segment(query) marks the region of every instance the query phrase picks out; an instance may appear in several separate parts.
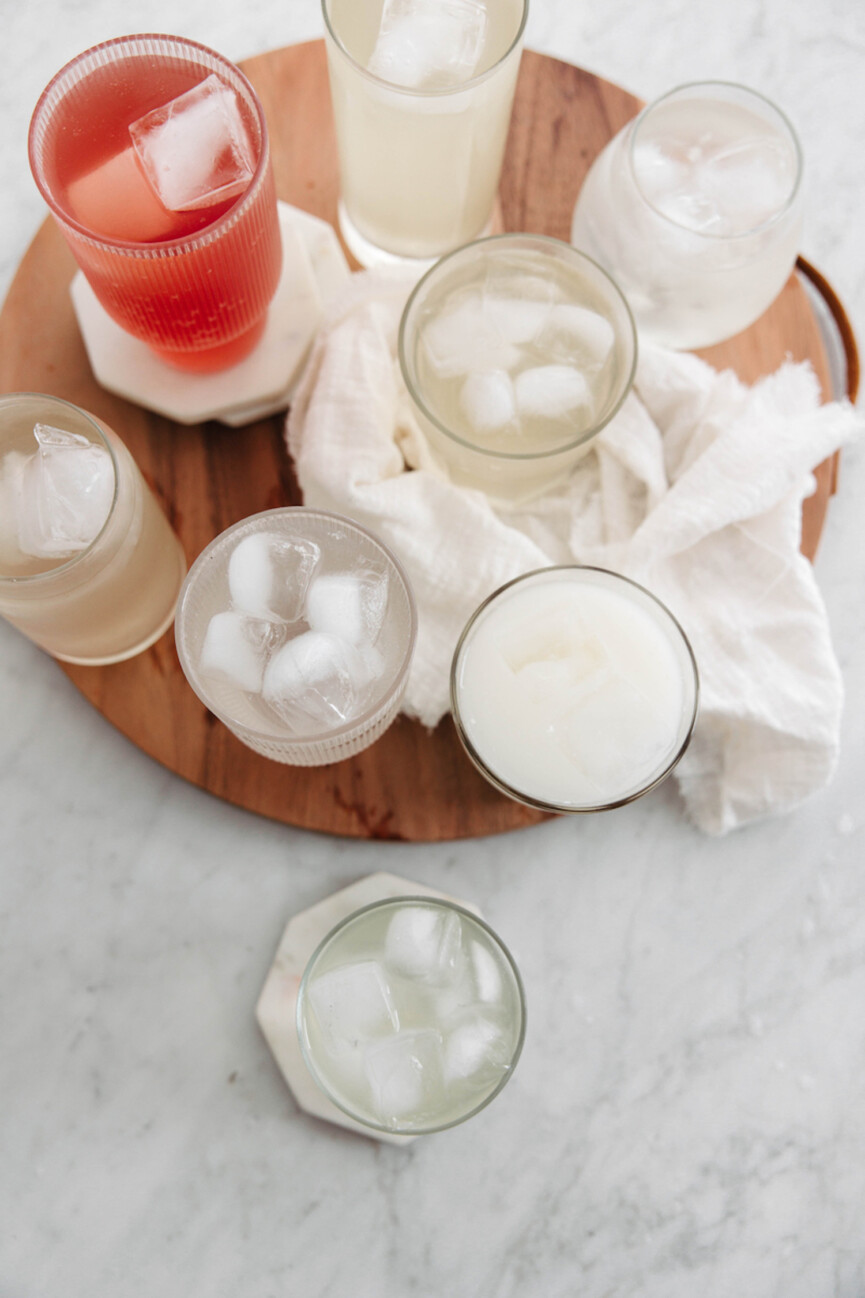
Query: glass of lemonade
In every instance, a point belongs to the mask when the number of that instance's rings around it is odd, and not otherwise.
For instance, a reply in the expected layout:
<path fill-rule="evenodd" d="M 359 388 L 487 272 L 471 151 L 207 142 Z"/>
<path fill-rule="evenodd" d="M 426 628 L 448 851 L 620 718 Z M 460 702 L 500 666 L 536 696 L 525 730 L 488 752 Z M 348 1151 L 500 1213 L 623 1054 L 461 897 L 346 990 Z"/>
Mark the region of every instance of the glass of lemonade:
<path fill-rule="evenodd" d="M 76 259 L 103 307 L 124 330 L 147 343 L 163 360 L 189 371 L 214 372 L 236 363 L 252 350 L 264 330 L 268 307 L 279 283 L 282 255 L 269 142 L 262 107 L 249 82 L 232 63 L 197 43 L 168 36 L 144 35 L 114 39 L 86 51 L 63 68 L 43 92 L 30 123 L 29 150 L 32 173 Z"/>
<path fill-rule="evenodd" d="M 306 507 L 286 507 L 256 514 L 233 525 L 213 540 L 192 565 L 177 604 L 176 641 L 182 670 L 199 698 L 242 742 L 265 756 L 292 765 L 323 765 L 344 759 L 371 745 L 395 719 L 404 693 L 416 635 L 416 610 L 409 583 L 398 560 L 378 538 L 346 517 Z"/>
<path fill-rule="evenodd" d="M 588 448 L 593 437 L 614 417 L 630 389 L 636 366 L 636 331 L 626 301 L 608 274 L 587 257 L 563 242 L 539 235 L 505 234 L 471 243 L 442 259 L 421 279 L 405 306 L 399 334 L 399 362 L 419 423 L 433 451 L 457 484 L 480 489 L 495 498 L 516 503 L 531 499 L 567 475 Z"/>
<path fill-rule="evenodd" d="M 466 752 L 483 775 L 504 794 L 533 807 L 552 812 L 595 812 L 623 805 L 649 791 L 668 776 L 683 755 L 696 722 L 699 688 L 697 667 L 689 641 L 671 612 L 645 588 L 614 572 L 591 567 L 563 566 L 534 571 L 504 585 L 479 606 L 463 631 L 452 662 L 451 699 L 455 725 Z"/>
<path fill-rule="evenodd" d="M 58 398 L 36 393 L 17 393 L 0 397 L 0 614 L 54 657 L 73 663 L 99 665 L 131 658 L 154 642 L 170 627 L 186 566 L 182 548 L 124 444 L 101 420 Z"/>
<path fill-rule="evenodd" d="M 491 221 L 507 134 L 529 0 L 322 0 L 329 72 L 341 174 L 340 227 L 348 247 L 361 264 L 368 266 L 389 260 L 429 261 L 485 232 Z"/>
<path fill-rule="evenodd" d="M 457 1124 L 476 1114 L 498 1094 L 513 1073 L 523 1045 L 526 1022 L 525 995 L 518 970 L 506 947 L 485 921 L 453 902 L 421 896 L 378 901 L 353 913 L 328 933 L 311 957 L 302 978 L 297 1003 L 297 1029 L 304 1061 L 317 1085 L 337 1107 L 372 1130 L 409 1135 L 434 1132 Z"/>
<path fill-rule="evenodd" d="M 647 107 L 612 140 L 594 162 L 582 186 L 573 215 L 571 241 L 609 270 L 626 294 L 642 336 L 675 349 L 711 346 L 745 329 L 767 309 L 783 287 L 797 259 L 802 223 L 802 155 L 796 133 L 784 114 L 760 94 L 732 83 L 710 82 L 680 86 Z"/>

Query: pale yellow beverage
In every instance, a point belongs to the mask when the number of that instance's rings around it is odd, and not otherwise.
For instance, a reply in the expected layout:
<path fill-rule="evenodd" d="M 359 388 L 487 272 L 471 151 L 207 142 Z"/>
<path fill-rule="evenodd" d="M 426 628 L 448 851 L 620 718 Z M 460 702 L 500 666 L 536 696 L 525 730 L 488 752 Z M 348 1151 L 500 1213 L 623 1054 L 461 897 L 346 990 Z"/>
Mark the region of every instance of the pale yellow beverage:
<path fill-rule="evenodd" d="M 340 225 L 349 247 L 363 265 L 389 259 L 432 259 L 486 232 L 491 220 L 507 134 L 528 0 L 326 0 L 322 0 L 341 178 Z"/>
<path fill-rule="evenodd" d="M 101 421 L 63 400 L 42 394 L 22 393 L 0 397 L 0 614 L 42 648 L 63 661 L 97 665 L 124 660 L 146 649 L 170 626 L 186 565 L 181 545 L 121 439 Z"/>

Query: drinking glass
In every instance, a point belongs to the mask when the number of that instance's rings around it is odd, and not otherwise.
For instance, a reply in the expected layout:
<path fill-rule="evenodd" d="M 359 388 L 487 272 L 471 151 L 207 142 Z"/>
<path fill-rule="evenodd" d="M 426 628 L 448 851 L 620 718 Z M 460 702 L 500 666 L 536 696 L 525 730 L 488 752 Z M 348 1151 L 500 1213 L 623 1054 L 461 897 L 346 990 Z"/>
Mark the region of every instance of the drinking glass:
<path fill-rule="evenodd" d="M 426 1134 L 451 1127 L 477 1114 L 497 1096 L 512 1075 L 522 1049 L 526 1020 L 525 995 L 518 969 L 503 942 L 486 922 L 456 903 L 427 896 L 404 896 L 375 902 L 354 912 L 335 926 L 314 951 L 302 977 L 297 1002 L 297 1030 L 304 1061 L 314 1081 L 333 1104 L 370 1130 L 406 1135 Z"/>
<path fill-rule="evenodd" d="M 796 261 L 802 226 L 802 155 L 796 133 L 783 113 L 759 93 L 729 82 L 705 82 L 679 86 L 646 108 L 611 141 L 593 163 L 578 196 L 571 230 L 571 242 L 594 258 L 614 276 L 628 299 L 642 337 L 673 348 L 687 349 L 711 346 L 745 329 L 767 309 L 783 287 Z"/>
<path fill-rule="evenodd" d="M 451 698 L 455 726 L 466 752 L 483 776 L 504 794 L 540 810 L 562 813 L 594 812 L 621 806 L 648 792 L 669 775 L 686 750 L 696 721 L 699 690 L 697 665 L 685 631 L 664 604 L 647 589 L 614 571 L 584 566 L 557 566 L 528 573 L 502 586 L 480 605 L 463 630 L 452 661 Z"/>
<path fill-rule="evenodd" d="M 163 360 L 189 371 L 213 372 L 235 364 L 252 350 L 264 330 L 268 306 L 279 282 L 282 254 L 268 133 L 261 105 L 249 82 L 232 63 L 198 43 L 162 35 L 137 35 L 110 40 L 80 54 L 55 75 L 37 103 L 29 131 L 29 157 L 34 178 L 75 258 L 105 310 L 124 330 L 148 344 Z M 149 125 L 147 158 L 153 170 L 148 176 L 129 127 L 144 120 Z M 213 158 L 215 171 L 199 176 L 201 159 Z"/>
<path fill-rule="evenodd" d="M 63 400 L 39 393 L 17 393 L 0 397 L 0 614 L 57 659 L 92 666 L 116 662 L 139 654 L 163 634 L 171 624 L 186 565 L 182 548 L 125 445 L 104 422 Z M 50 443 L 43 458 L 33 434 L 37 424 L 78 444 L 57 453 Z M 91 503 L 95 495 L 105 501 L 88 534 L 81 531 L 83 513 L 100 507 Z M 74 465 L 81 452 L 85 462 L 81 471 Z"/>
<path fill-rule="evenodd" d="M 491 222 L 513 100 L 529 0 L 384 0 L 322 0 L 330 83 L 339 156 L 341 187 L 338 222 L 347 245 L 358 261 L 367 266 L 389 260 L 428 261 L 484 233 Z"/>

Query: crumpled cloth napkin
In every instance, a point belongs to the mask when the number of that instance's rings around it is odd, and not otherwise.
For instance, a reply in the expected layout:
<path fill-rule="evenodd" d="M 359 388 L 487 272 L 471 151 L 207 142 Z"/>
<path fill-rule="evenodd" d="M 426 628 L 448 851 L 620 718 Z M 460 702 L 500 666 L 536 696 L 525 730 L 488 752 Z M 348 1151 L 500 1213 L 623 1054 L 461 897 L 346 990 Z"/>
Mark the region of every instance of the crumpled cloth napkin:
<path fill-rule="evenodd" d="M 825 610 L 811 565 L 799 552 L 802 500 L 814 490 L 813 467 L 864 429 L 865 420 L 847 403 L 821 404 L 817 380 L 809 365 L 787 363 L 751 388 L 691 355 L 642 346 L 635 388 L 566 484 L 522 508 L 496 508 L 482 493 L 455 486 L 434 462 L 414 419 L 396 360 L 397 329 L 403 305 L 416 277 L 389 269 L 357 273 L 333 304 L 313 346 L 289 416 L 286 435 L 306 504 L 347 514 L 380 536 L 404 562 L 418 606 L 418 639 L 403 710 L 432 728 L 449 708 L 449 667 L 458 636 L 475 607 L 498 586 L 523 572 L 557 563 L 584 563 L 615 569 L 644 584 L 673 610 L 692 642 L 701 677 L 700 715 L 692 742 L 675 773 L 688 813 L 699 828 L 718 835 L 757 817 L 790 809 L 830 780 L 837 762 L 843 691 Z"/>

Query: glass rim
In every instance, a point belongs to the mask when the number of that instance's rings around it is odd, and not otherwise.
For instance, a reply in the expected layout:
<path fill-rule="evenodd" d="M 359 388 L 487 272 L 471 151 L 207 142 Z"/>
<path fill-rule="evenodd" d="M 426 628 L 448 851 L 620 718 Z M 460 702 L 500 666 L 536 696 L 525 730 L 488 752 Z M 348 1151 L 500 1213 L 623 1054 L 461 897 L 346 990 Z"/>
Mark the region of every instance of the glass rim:
<path fill-rule="evenodd" d="M 442 99 L 469 91 L 492 76 L 511 56 L 522 40 L 525 31 L 529 9 L 529 0 L 520 0 L 522 7 L 521 19 L 514 37 L 504 53 L 488 68 L 456 86 L 430 90 L 417 89 L 398 85 L 374 74 L 361 64 L 348 50 L 336 31 L 328 12 L 328 7 L 332 0 L 321 0 L 321 8 L 326 31 L 341 54 L 364 79 L 383 89 L 414 99 Z"/>
<path fill-rule="evenodd" d="M 174 622 L 175 642 L 182 669 L 188 683 L 201 702 L 235 735 L 239 729 L 273 744 L 289 744 L 301 750 L 352 737 L 358 729 L 363 729 L 381 713 L 402 689 L 412 662 L 417 633 L 417 608 L 411 585 L 402 563 L 383 540 L 354 519 L 336 512 L 303 505 L 277 507 L 246 516 L 221 531 L 201 551 L 190 565 L 178 594 Z M 200 672 L 190 661 L 183 634 L 188 601 L 195 581 L 211 560 L 216 548 L 227 543 L 228 538 L 254 521 L 283 517 L 289 513 L 333 521 L 356 530 L 376 545 L 392 565 L 402 585 L 409 611 L 409 634 L 406 649 L 398 669 L 385 692 L 377 696 L 361 714 L 330 729 L 305 735 L 289 735 L 275 734 L 256 728 L 231 716 L 214 702 L 199 685 Z"/>
<path fill-rule="evenodd" d="M 269 134 L 262 104 L 250 81 L 237 65 L 212 48 L 189 38 L 162 33 L 147 32 L 114 37 L 90 47 L 67 62 L 51 79 L 42 92 L 33 111 L 28 129 L 27 146 L 31 172 L 41 195 L 55 217 L 92 247 L 109 250 L 128 257 L 150 258 L 196 250 L 206 246 L 235 224 L 257 197 L 263 183 L 270 160 Z M 133 49 L 139 42 L 162 43 L 175 58 L 178 48 L 210 58 L 240 80 L 251 99 L 261 134 L 261 146 L 255 170 L 247 188 L 219 218 L 197 231 L 176 238 L 147 242 L 117 239 L 99 234 L 76 220 L 55 195 L 44 176 L 41 161 L 36 154 L 36 134 L 41 128 L 44 140 L 44 117 L 60 104 L 68 91 L 62 87 L 82 62 L 120 47 Z M 106 66 L 113 59 L 103 58 L 99 66 Z M 49 99 L 56 95 L 58 104 L 49 103 Z"/>
<path fill-rule="evenodd" d="M 690 743 L 696 724 L 699 709 L 700 681 L 698 666 L 690 639 L 678 619 L 660 598 L 636 580 L 616 571 L 595 565 L 561 564 L 532 570 L 516 577 L 500 586 L 482 601 L 469 618 L 459 637 L 451 662 L 450 679 L 451 709 L 455 728 L 464 750 L 481 775 L 503 794 L 533 809 L 553 814 L 575 815 L 594 814 L 619 808 L 630 804 L 651 791 L 668 778 L 682 758 Z M 491 768 L 475 747 L 465 728 L 459 706 L 458 672 L 462 652 L 472 631 L 491 604 L 514 586 L 556 572 L 602 574 L 604 578 L 629 585 L 653 602 L 673 626 L 686 650 L 686 662 L 690 664 L 693 687 L 693 702 L 685 732 L 670 760 L 639 788 L 614 799 L 589 805 L 574 806 L 536 797 L 514 788 Z"/>
<path fill-rule="evenodd" d="M 629 171 L 635 187 L 646 206 L 666 224 L 703 241 L 731 243 L 750 238 L 780 222 L 792 209 L 801 190 L 804 168 L 804 156 L 798 135 L 787 114 L 765 95 L 741 83 L 717 79 L 686 82 L 672 88 L 645 106 L 625 129 L 629 132 L 626 155 Z M 745 230 L 727 234 L 711 231 L 695 229 L 678 221 L 660 208 L 645 193 L 634 164 L 634 153 L 641 129 L 652 112 L 676 96 L 696 91 L 732 91 L 759 102 L 776 117 L 792 144 L 796 163 L 796 173 L 792 187 L 783 204 L 766 219 Z M 706 98 L 711 98 L 711 93 L 707 93 Z"/>
<path fill-rule="evenodd" d="M 303 1060 L 312 1079 L 329 1101 L 359 1124 L 372 1130 L 392 1135 L 417 1136 L 436 1133 L 458 1125 L 479 1113 L 500 1093 L 512 1076 L 523 1049 L 527 1028 L 527 1010 L 525 988 L 519 969 L 507 944 L 484 918 L 460 903 L 445 897 L 406 893 L 380 899 L 357 908 L 334 925 L 317 944 L 306 962 L 298 988 L 295 1016 L 295 1026 Z M 483 930 L 501 952 L 514 980 L 520 1015 L 520 1025 L 513 1051 L 505 1072 L 490 1092 L 467 1112 L 446 1122 L 424 1127 L 395 1127 L 373 1122 L 359 1115 L 340 1101 L 324 1083 L 309 1054 L 303 1031 L 303 1010 L 310 973 L 318 959 L 343 930 L 359 918 L 372 911 L 403 904 L 414 905 L 435 905 L 466 917 Z"/>
<path fill-rule="evenodd" d="M 91 553 L 105 533 L 115 515 L 119 493 L 120 478 L 117 457 L 108 437 L 96 417 L 69 401 L 53 395 L 30 391 L 0 394 L 0 411 L 23 400 L 54 403 L 63 409 L 72 411 L 89 425 L 99 440 L 94 444 L 103 446 L 109 454 L 114 478 L 114 485 L 110 507 L 102 527 L 84 548 L 74 553 L 60 563 L 36 573 L 14 575 L 0 571 L 0 585 L 11 588 L 37 584 L 67 572 L 83 562 Z"/>
<path fill-rule="evenodd" d="M 398 334 L 398 354 L 400 370 L 411 400 L 436 429 L 457 445 L 493 461 L 533 464 L 554 458 L 572 451 L 600 433 L 619 412 L 633 385 L 638 362 L 639 344 L 635 320 L 626 296 L 609 272 L 593 258 L 571 244 L 547 235 L 524 232 L 506 232 L 474 240 L 451 251 L 434 263 L 417 282 L 407 300 L 401 316 Z M 605 416 L 567 442 L 539 451 L 502 451 L 479 445 L 453 431 L 432 412 L 422 396 L 407 360 L 407 338 L 410 314 L 432 278 L 454 258 L 502 241 L 537 245 L 543 252 L 590 264 L 609 285 L 624 309 L 629 328 L 626 338 L 631 342 L 631 361 L 627 374 L 621 381 L 621 390 Z M 613 328 L 618 340 L 619 332 Z"/>

